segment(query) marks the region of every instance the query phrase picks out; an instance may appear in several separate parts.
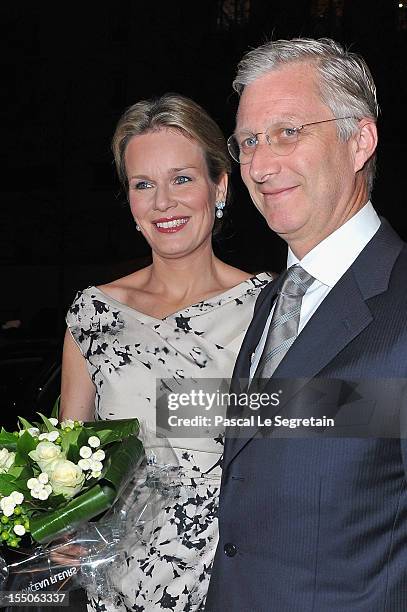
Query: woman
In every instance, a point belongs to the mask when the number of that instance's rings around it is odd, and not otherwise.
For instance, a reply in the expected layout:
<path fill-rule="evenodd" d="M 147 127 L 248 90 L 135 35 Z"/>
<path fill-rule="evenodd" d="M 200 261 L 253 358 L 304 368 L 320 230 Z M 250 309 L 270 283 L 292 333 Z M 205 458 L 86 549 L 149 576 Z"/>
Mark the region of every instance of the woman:
<path fill-rule="evenodd" d="M 230 376 L 259 291 L 272 279 L 268 273 L 252 276 L 221 261 L 213 254 L 211 241 L 214 222 L 222 216 L 227 197 L 230 163 L 224 139 L 218 126 L 197 103 L 178 95 L 168 94 L 156 100 L 139 102 L 127 110 L 119 121 L 113 140 L 113 149 L 118 172 L 127 192 L 134 221 L 152 249 L 152 265 L 106 285 L 89 288 L 78 294 L 68 313 L 63 362 L 61 417 L 87 420 L 137 417 L 142 423 L 142 434 L 155 428 L 155 379 L 217 378 Z M 217 508 L 220 480 L 221 438 L 174 438 L 170 440 L 178 459 L 188 495 L 166 508 L 166 525 L 153 538 L 143 556 L 133 554 L 121 573 L 116 602 L 112 610 L 154 610 L 155 606 L 177 612 L 203 609 L 213 559 L 217 543 Z M 145 436 L 147 459 L 154 462 L 154 455 Z"/>

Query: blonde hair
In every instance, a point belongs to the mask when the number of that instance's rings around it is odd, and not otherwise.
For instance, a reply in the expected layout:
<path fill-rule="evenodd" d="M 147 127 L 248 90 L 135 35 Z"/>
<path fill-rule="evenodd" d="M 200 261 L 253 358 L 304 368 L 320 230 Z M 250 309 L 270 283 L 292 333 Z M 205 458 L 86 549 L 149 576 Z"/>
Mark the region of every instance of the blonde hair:
<path fill-rule="evenodd" d="M 127 189 L 128 183 L 125 165 L 125 152 L 130 139 L 134 136 L 167 128 L 176 130 L 200 144 L 204 153 L 209 177 L 214 184 L 218 183 L 223 174 L 231 172 L 231 164 L 224 136 L 216 123 L 201 106 L 189 98 L 173 93 L 168 93 L 158 98 L 140 101 L 128 108 L 118 122 L 112 141 L 112 146 L 117 172 L 123 186 Z"/>

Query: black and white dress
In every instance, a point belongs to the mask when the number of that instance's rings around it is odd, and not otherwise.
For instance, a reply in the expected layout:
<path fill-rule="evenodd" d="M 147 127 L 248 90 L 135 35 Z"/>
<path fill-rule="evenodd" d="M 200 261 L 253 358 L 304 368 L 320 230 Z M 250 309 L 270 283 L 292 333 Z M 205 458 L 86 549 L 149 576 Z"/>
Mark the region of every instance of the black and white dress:
<path fill-rule="evenodd" d="M 137 417 L 141 423 L 141 433 L 155 431 L 155 400 L 157 379 L 171 379 L 175 382 L 200 378 L 211 379 L 230 378 L 246 330 L 251 320 L 256 299 L 260 291 L 273 278 L 267 273 L 261 273 L 217 296 L 188 307 L 161 320 L 142 313 L 110 297 L 94 286 L 78 293 L 67 315 L 68 328 L 86 360 L 90 376 L 96 387 L 95 419 L 116 419 Z M 177 458 L 185 486 L 165 510 L 164 526 L 154 532 L 144 550 L 131 551 L 125 566 L 118 571 L 114 605 L 109 601 L 90 601 L 88 609 L 92 611 L 118 611 L 149 612 L 157 609 L 175 612 L 191 612 L 202 609 L 208 588 L 211 567 L 218 540 L 217 514 L 223 444 L 222 437 L 168 438 Z M 154 450 L 149 450 L 147 433 L 144 440 L 148 462 L 154 462 Z"/>

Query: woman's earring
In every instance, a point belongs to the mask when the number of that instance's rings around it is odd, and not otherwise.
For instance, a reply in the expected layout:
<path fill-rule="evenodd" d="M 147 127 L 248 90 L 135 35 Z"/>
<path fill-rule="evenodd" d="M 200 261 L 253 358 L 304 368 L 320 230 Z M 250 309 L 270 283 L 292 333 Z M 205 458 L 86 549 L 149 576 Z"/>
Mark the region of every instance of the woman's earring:
<path fill-rule="evenodd" d="M 140 232 L 141 230 L 140 226 L 137 224 L 136 225 L 136 230 Z"/>
<path fill-rule="evenodd" d="M 215 203 L 216 212 L 216 216 L 219 220 L 220 219 L 223 217 L 223 209 L 225 208 L 226 202 L 224 201 L 219 201 Z"/>

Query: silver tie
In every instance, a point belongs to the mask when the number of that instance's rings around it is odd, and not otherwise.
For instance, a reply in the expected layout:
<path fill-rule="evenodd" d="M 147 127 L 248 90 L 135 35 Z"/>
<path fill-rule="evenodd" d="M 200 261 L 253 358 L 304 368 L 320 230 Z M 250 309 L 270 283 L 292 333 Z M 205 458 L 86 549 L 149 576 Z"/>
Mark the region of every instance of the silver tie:
<path fill-rule="evenodd" d="M 265 345 L 253 379 L 266 379 L 270 378 L 282 360 L 297 337 L 300 318 L 300 314 L 302 299 L 308 289 L 315 279 L 297 264 L 288 269 L 285 274 L 285 278 L 278 295 L 267 336 Z"/>

